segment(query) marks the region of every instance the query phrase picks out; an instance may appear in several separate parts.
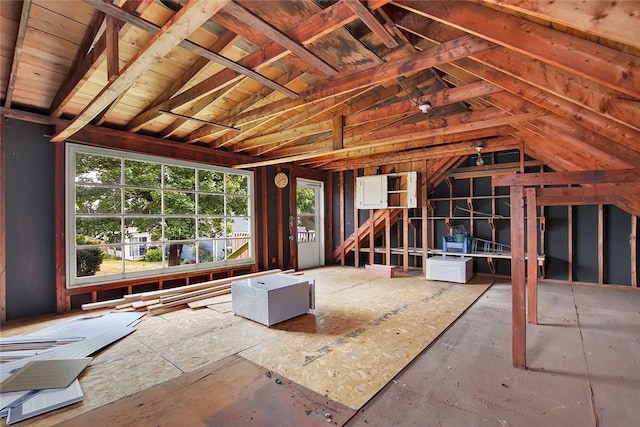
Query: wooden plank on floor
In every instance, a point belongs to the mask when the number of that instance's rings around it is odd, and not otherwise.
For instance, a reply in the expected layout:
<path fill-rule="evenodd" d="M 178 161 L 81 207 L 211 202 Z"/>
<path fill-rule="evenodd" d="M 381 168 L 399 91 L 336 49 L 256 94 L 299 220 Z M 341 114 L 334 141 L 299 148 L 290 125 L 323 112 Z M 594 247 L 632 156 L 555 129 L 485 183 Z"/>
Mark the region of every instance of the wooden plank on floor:
<path fill-rule="evenodd" d="M 325 426 L 329 424 L 324 414 L 331 414 L 330 425 L 342 425 L 354 415 L 354 410 L 303 387 L 274 372 L 268 378 L 266 369 L 240 356 L 233 355 L 196 370 L 83 414 L 58 425 L 64 427 L 95 425 L 131 425 L 142 426 L 173 425 L 274 425 Z"/>
<path fill-rule="evenodd" d="M 395 266 L 376 264 L 365 264 L 365 270 L 369 276 L 379 277 L 386 278 L 393 278 L 395 274 Z"/>

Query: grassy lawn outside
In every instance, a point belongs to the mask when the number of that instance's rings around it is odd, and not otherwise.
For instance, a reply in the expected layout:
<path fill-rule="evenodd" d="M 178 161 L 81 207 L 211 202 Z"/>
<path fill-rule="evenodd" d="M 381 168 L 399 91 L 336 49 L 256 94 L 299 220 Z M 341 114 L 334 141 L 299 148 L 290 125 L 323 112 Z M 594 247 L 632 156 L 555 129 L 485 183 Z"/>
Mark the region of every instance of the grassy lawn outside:
<path fill-rule="evenodd" d="M 120 259 L 108 258 L 103 260 L 99 270 L 95 275 L 103 275 L 120 273 L 122 270 L 122 260 Z M 151 262 L 145 261 L 125 261 L 127 271 L 143 271 L 147 270 L 158 269 L 162 267 L 162 262 L 160 261 Z"/>

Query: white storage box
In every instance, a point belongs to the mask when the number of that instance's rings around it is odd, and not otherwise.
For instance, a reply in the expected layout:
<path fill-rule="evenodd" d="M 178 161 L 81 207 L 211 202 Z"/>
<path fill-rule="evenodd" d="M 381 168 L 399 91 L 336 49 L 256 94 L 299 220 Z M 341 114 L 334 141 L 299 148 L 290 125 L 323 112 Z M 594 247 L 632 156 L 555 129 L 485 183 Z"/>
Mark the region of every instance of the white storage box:
<path fill-rule="evenodd" d="M 427 259 L 426 272 L 426 278 L 430 280 L 437 280 L 461 283 L 465 283 L 473 277 L 473 265 L 472 258 L 468 257 L 448 256 L 434 256 Z"/>
<path fill-rule="evenodd" d="M 268 326 L 281 322 L 306 313 L 310 308 L 314 308 L 314 283 L 300 277 L 281 274 L 275 274 L 232 282 L 231 286 L 232 296 L 232 307 L 233 313 Z"/>

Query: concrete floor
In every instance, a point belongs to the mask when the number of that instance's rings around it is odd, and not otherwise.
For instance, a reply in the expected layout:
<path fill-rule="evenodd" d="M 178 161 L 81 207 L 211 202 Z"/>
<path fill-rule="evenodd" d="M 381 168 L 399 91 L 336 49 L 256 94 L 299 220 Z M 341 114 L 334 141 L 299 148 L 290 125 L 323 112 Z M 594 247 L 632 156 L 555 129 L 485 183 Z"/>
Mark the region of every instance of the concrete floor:
<path fill-rule="evenodd" d="M 539 325 L 529 325 L 527 332 L 527 370 L 513 369 L 511 361 L 511 289 L 508 283 L 497 283 L 478 300 L 466 313 L 358 412 L 347 426 L 564 426 L 636 426 L 640 417 L 640 292 L 622 289 L 542 284 L 539 293 Z"/>

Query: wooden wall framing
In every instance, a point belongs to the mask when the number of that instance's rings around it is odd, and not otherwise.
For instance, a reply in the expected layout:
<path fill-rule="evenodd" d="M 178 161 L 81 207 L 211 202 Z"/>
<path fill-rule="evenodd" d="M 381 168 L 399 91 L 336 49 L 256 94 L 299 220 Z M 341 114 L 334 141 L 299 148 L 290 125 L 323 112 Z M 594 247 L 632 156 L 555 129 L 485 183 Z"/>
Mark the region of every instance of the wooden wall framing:
<path fill-rule="evenodd" d="M 598 247 L 599 266 L 598 281 L 601 285 L 603 280 L 602 264 L 604 248 L 602 241 L 603 203 L 614 203 L 625 196 L 626 190 L 623 186 L 621 191 L 611 191 L 611 188 L 598 186 L 604 184 L 616 184 L 622 186 L 635 182 L 640 182 L 640 169 L 612 171 L 589 171 L 556 173 L 523 174 L 508 176 L 498 176 L 493 179 L 493 186 L 510 186 L 512 255 L 511 263 L 512 275 L 512 362 L 514 367 L 526 369 L 526 326 L 525 317 L 530 323 L 537 324 L 537 288 L 538 280 L 536 268 L 527 268 L 525 277 L 525 252 L 530 258 L 537 250 L 537 236 L 533 230 L 537 229 L 535 221 L 535 216 L 539 205 L 581 205 L 598 203 L 598 226 L 599 230 Z M 591 187 L 539 188 L 547 185 L 586 185 Z M 528 301 L 526 301 L 525 289 L 528 285 Z M 528 230 L 525 251 L 525 228 Z M 527 215 L 525 220 L 524 209 L 527 205 Z M 635 242 L 635 228 L 631 237 Z M 529 188 L 524 186 L 538 186 Z"/>

